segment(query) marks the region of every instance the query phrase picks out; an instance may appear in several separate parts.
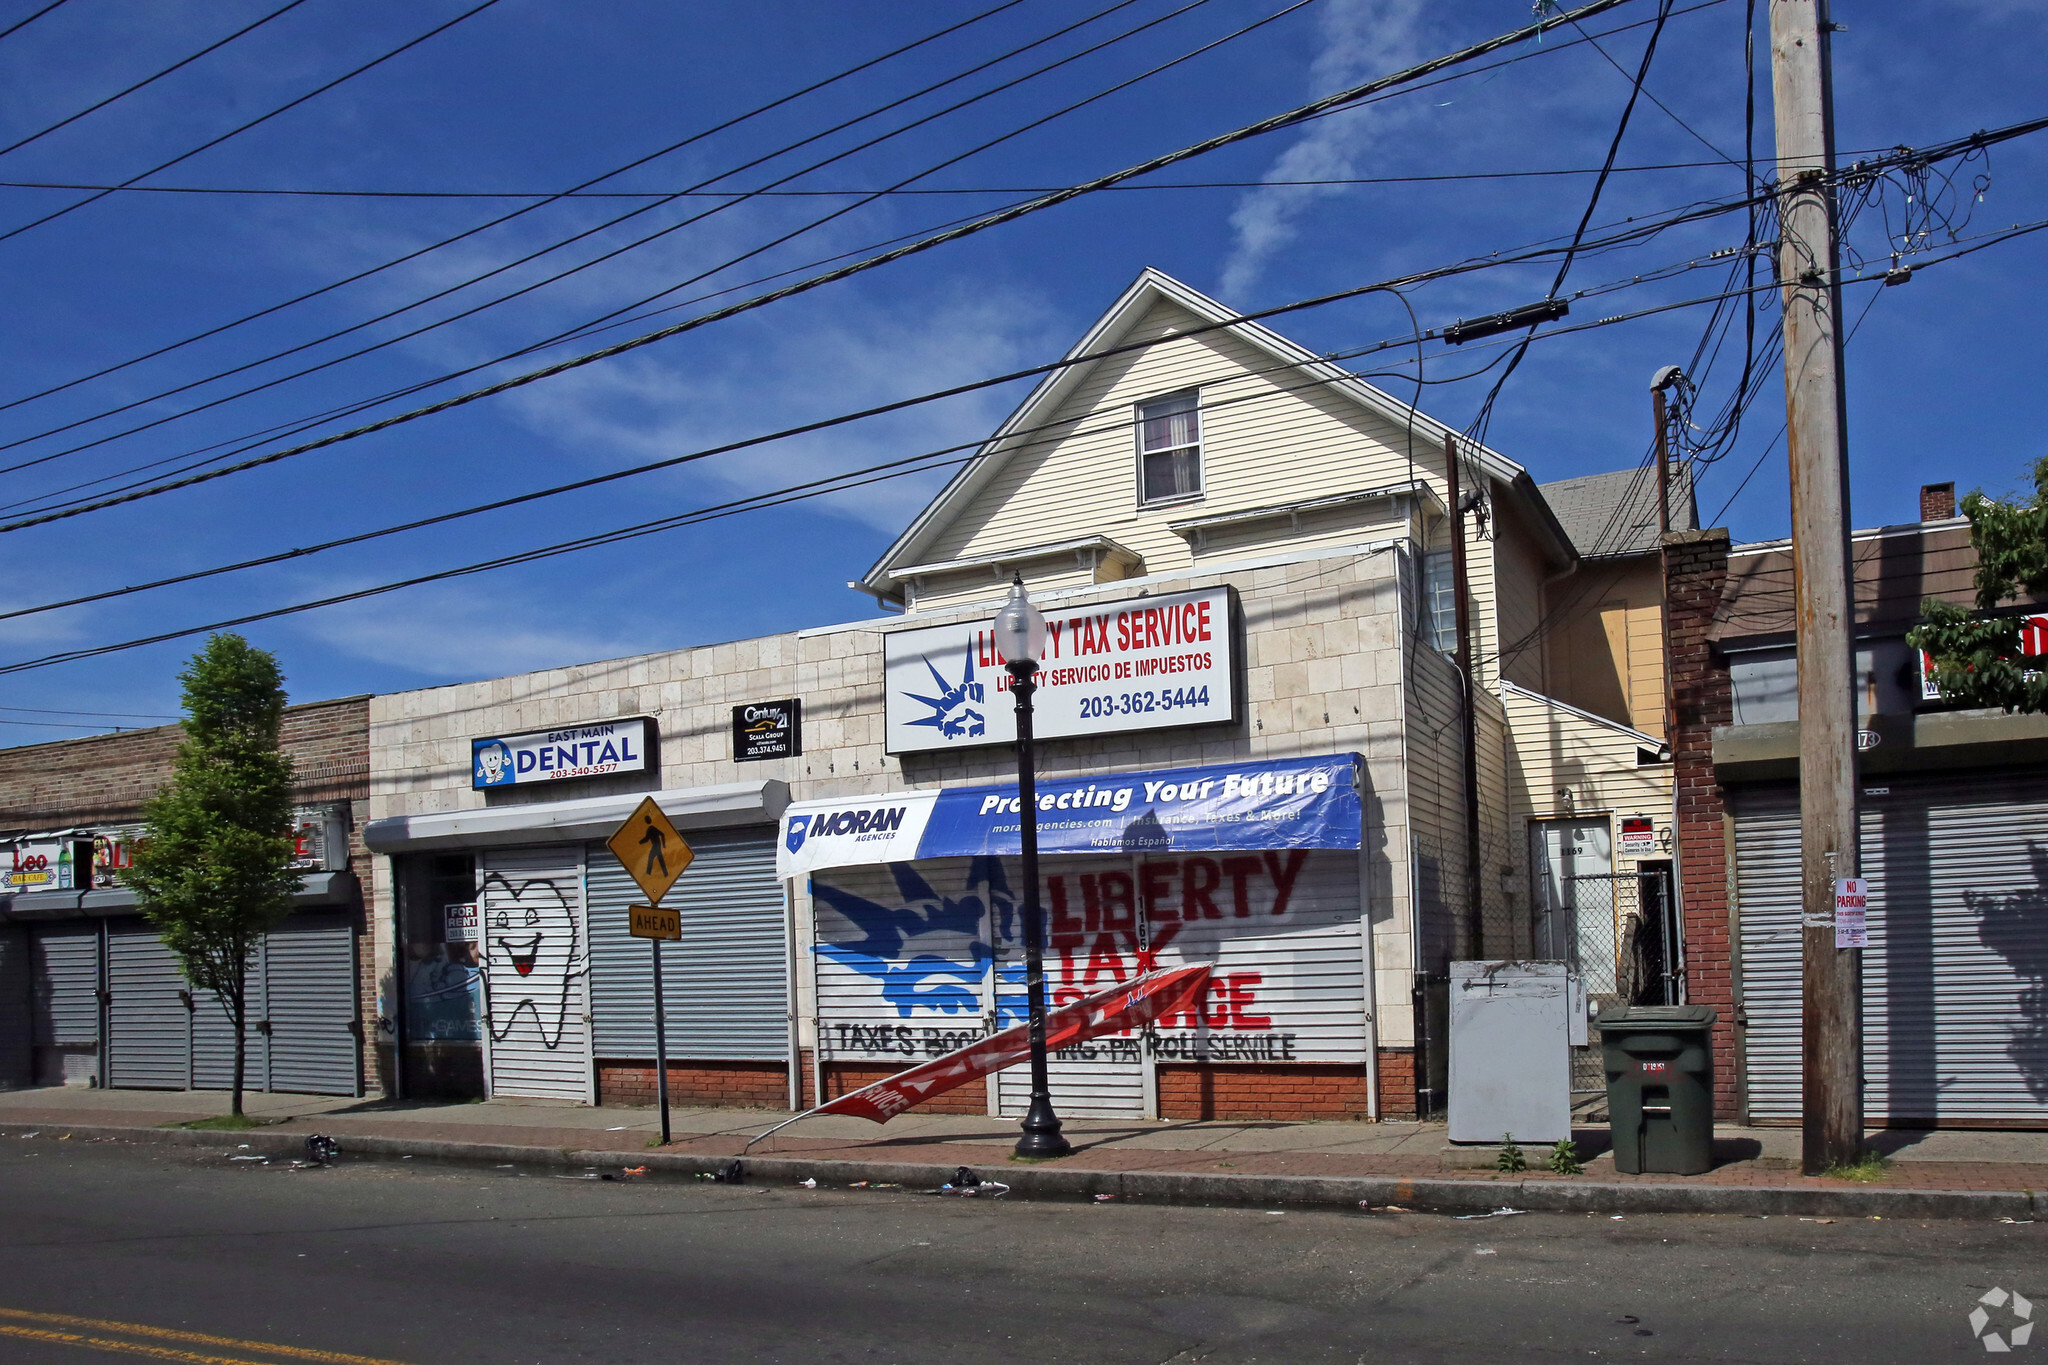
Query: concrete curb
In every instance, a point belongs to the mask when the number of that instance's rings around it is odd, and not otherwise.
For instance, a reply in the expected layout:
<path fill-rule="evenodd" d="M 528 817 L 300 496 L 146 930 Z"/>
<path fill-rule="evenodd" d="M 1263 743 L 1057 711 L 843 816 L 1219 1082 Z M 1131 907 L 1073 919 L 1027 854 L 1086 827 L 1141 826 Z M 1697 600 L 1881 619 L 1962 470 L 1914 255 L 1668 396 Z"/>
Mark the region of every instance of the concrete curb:
<path fill-rule="evenodd" d="M 1486 1212 L 1504 1207 L 1533 1212 L 1624 1214 L 1666 1213 L 1945 1219 L 2048 1218 L 2048 1190 L 1971 1191 L 1883 1187 L 1725 1186 L 1672 1183 L 1610 1183 L 1578 1180 L 1486 1181 L 1418 1177 L 1333 1177 L 1104 1170 L 1055 1164 L 1023 1166 L 1000 1163 L 975 1168 L 982 1177 L 1010 1185 L 1012 1197 L 1054 1199 L 1112 1198 L 1183 1204 L 1279 1204 L 1307 1207 L 1395 1206 L 1416 1211 L 1453 1214 Z M 730 1163 L 730 1157 L 648 1151 L 591 1150 L 344 1134 L 343 1151 L 361 1156 L 569 1168 L 647 1166 L 650 1175 L 687 1179 L 711 1174 Z M 305 1132 L 0 1123 L 0 1135 L 116 1140 L 239 1150 L 275 1158 L 303 1155 Z M 950 1180 L 957 1166 L 925 1163 L 764 1156 L 744 1158 L 747 1183 L 780 1186 L 815 1178 L 822 1186 L 843 1186 L 858 1181 L 930 1190 Z"/>

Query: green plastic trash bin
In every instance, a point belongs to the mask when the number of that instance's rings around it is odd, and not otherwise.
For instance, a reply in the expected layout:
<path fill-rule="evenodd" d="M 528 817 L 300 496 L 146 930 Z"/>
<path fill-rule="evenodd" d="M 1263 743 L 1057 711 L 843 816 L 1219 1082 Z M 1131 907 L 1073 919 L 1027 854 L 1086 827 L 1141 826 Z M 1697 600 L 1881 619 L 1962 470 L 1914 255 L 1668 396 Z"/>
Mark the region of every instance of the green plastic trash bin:
<path fill-rule="evenodd" d="M 1601 1032 L 1615 1167 L 1621 1173 L 1700 1174 L 1712 1169 L 1713 1079 L 1711 1028 L 1718 1018 L 1712 1007 L 1696 1006 L 1617 1007 L 1602 1011 L 1595 1022 Z"/>

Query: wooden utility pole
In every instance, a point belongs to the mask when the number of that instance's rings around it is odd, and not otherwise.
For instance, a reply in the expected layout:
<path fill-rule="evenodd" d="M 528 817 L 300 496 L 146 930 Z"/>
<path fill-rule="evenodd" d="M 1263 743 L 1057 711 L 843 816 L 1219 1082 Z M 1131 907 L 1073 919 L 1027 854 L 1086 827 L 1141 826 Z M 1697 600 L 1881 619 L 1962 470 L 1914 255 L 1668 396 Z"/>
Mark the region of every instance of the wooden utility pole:
<path fill-rule="evenodd" d="M 1771 0 L 1770 9 L 1781 245 L 1780 254 L 1796 611 L 1803 911 L 1803 1165 L 1808 1174 L 1855 1160 L 1862 1146 L 1860 951 L 1836 947 L 1834 882 L 1858 875 L 1856 752 L 1845 403 L 1841 369 L 1842 348 L 1829 21 L 1827 0 Z"/>
<path fill-rule="evenodd" d="M 1469 589 L 1460 460 L 1454 435 L 1446 431 L 1444 441 L 1449 506 L 1457 665 L 1462 693 L 1460 711 L 1467 873 L 1467 950 L 1472 959 L 1484 956 L 1483 874 L 1479 818 L 1475 690 L 1469 607 Z"/>

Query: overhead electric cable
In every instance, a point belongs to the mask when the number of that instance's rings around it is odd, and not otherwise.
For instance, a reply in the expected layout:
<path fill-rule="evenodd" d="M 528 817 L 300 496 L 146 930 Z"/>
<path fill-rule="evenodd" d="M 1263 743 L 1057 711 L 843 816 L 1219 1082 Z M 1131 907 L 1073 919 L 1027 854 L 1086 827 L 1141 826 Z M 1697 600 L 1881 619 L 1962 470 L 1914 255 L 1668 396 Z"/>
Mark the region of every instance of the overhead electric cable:
<path fill-rule="evenodd" d="M 85 647 L 0 666 L 0 676 L 108 654 L 188 636 L 231 628 L 385 594 L 408 588 L 553 557 L 688 524 L 691 519 L 711 519 L 711 514 L 728 515 L 820 495 L 799 490 L 838 483 L 866 470 L 818 479 L 813 483 L 617 529 L 449 569 L 413 576 L 405 579 L 198 626 L 180 628 L 118 643 Z M 1996 242 L 2048 227 L 2048 218 L 1996 234 Z M 1546 336 L 1610 325 L 1628 318 L 1616 317 L 1541 335 Z M 1929 261 L 1932 265 L 1997 243 L 1991 240 Z M 926 454 L 870 468 L 880 470 L 930 459 Z M 1883 274 L 1844 279 L 1843 284 L 1884 282 Z M 1644 310 L 1629 316 L 1642 316 L 1680 306 L 1675 304 Z"/>
<path fill-rule="evenodd" d="M 746 313 L 973 235 L 1223 147 L 1290 127 L 1332 110 L 1513 45 L 1566 23 L 1605 12 L 1633 0 L 1590 0 L 1586 5 L 1389 75 L 1355 85 L 1287 111 L 1140 162 L 1132 166 L 978 218 L 966 224 L 639 336 L 413 409 L 230 466 L 198 474 L 64 512 L 62 517 L 151 496 L 331 446 L 472 403 Z"/>
<path fill-rule="evenodd" d="M 1025 0 L 1004 0 L 992 7 L 712 125 L 667 146 L 579 183 L 571 189 L 541 197 L 538 201 L 291 298 L 40 391 L 0 403 L 0 411 L 62 391 L 149 360 L 283 310 L 401 265 L 532 212 L 717 134 L 1021 4 Z M 142 187 L 132 185 L 107 187 L 108 192 Z"/>
<path fill-rule="evenodd" d="M 0 39 L 4 39 L 63 5 L 68 0 L 50 0 L 52 1 L 0 31 Z"/>
<path fill-rule="evenodd" d="M 499 0 L 481 0 L 475 6 L 389 51 L 267 112 L 122 182 L 125 187 L 198 155 L 305 103 L 437 36 L 496 4 Z M 19 226 L 0 232 L 0 241 L 8 240 L 107 197 L 113 190 L 95 193 Z"/>
<path fill-rule="evenodd" d="M 18 469 L 68 456 L 223 405 L 392 346 L 449 325 L 528 294 L 629 252 L 738 205 L 750 196 L 741 195 L 547 276 L 490 299 L 346 353 L 193 406 L 10 467 Z M 466 288 L 504 273 L 661 206 L 661 201 L 640 207 L 437 291 L 422 298 L 412 300 L 372 317 L 218 373 L 132 400 L 119 406 L 0 444 L 0 450 L 11 449 L 185 392 L 340 338 L 461 291 Z M 853 155 L 1075 61 L 1211 2 L 1207 0 L 1188 0 L 1177 9 L 984 91 L 792 172 L 771 183 L 779 185 Z M 862 200 L 831 212 L 800 229 L 700 273 L 683 282 L 682 287 L 699 281 L 813 228 L 862 207 L 868 200 Z M 1054 39 L 1078 27 L 1133 4 L 1139 0 L 1117 0 L 1109 8 L 973 69 L 978 71 L 1016 54 Z M 733 171 L 724 172 L 714 180 L 772 159 L 795 147 L 799 147 L 859 122 L 882 110 L 876 110 L 853 118 L 787 147 L 759 156 Z M 895 107 L 961 78 L 955 76 L 883 106 L 883 110 Z M 1249 27 L 1255 27 L 1315 1 L 1296 0 L 1278 13 Z M 939 169 L 961 158 L 940 163 Z M 618 312 L 642 305 L 635 303 Z M 1024 132 L 1038 124 L 1026 124 Z"/>
<path fill-rule="evenodd" d="M 1205 333 L 1337 301 L 1389 292 L 1402 302 L 1411 320 L 1412 334 L 1327 354 L 1317 360 L 1284 362 L 1246 372 L 1251 377 L 1315 367 L 1412 344 L 1418 348 L 1415 363 L 1418 403 L 1422 383 L 1446 383 L 1469 378 L 1499 362 L 1499 357 L 1472 373 L 1439 380 L 1422 380 L 1423 343 L 1440 335 L 1440 329 L 1422 330 L 1410 304 L 1397 285 L 1408 281 L 1385 281 L 1224 319 L 1176 332 L 1170 337 L 1140 341 L 974 382 L 932 394 L 694 452 L 369 531 L 237 562 L 36 606 L 0 612 L 0 621 L 90 603 L 282 562 L 611 483 L 730 452 L 857 421 L 918 403 L 1097 362 Z M 1068 440 L 1078 434 L 1068 418 L 994 438 L 980 438 L 910 457 L 925 460 L 1000 444 L 1030 446 L 1041 442 L 1015 442 L 1016 437 L 1059 431 L 1047 440 Z M 1542 334 L 1543 339 L 1709 302 L 1723 295 L 1663 304 Z M 1323 374 L 1302 387 L 1343 382 L 1365 376 L 1346 371 Z M 1580 297 L 1632 287 L 1646 278 L 1639 276 L 1586 290 Z M 1231 399 L 1204 406 L 1205 411 L 1250 400 Z M 1378 373 L 1407 379 L 1405 371 L 1385 371 Z M 1268 396 L 1282 396 L 1298 391 L 1286 388 Z M 1417 405 L 1410 403 L 1410 422 Z M 1497 345 L 1516 344 L 1506 338 Z"/>
<path fill-rule="evenodd" d="M 9 154 L 94 113 L 197 61 L 295 9 L 307 0 L 290 0 L 286 4 L 182 59 L 33 133 L 0 147 L 0 157 Z M 104 193 L 110 193 L 125 186 L 105 187 Z M 0 34 L 0 39 L 15 30 L 10 28 Z"/>

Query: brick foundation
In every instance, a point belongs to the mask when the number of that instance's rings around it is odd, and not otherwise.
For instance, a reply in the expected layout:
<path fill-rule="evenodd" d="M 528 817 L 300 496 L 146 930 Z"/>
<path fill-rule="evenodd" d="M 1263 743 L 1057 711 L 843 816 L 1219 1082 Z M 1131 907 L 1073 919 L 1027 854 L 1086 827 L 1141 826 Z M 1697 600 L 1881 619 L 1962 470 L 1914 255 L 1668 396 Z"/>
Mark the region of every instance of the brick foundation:
<path fill-rule="evenodd" d="M 1668 607 L 1668 646 L 1674 704 L 1672 748 L 1677 809 L 1679 890 L 1684 926 L 1686 1000 L 1710 1006 L 1720 1015 L 1713 1032 L 1716 1118 L 1739 1122 L 1743 1108 L 1734 984 L 1735 980 L 1725 798 L 1714 771 L 1711 747 L 1712 729 L 1732 723 L 1732 693 L 1726 665 L 1714 657 L 1708 634 L 1722 603 L 1730 542 L 1726 529 L 1671 533 L 1664 538 L 1663 555 Z"/>
<path fill-rule="evenodd" d="M 671 1059 L 668 1068 L 671 1105 L 788 1110 L 787 1064 L 766 1062 L 683 1060 Z M 652 1106 L 658 1098 L 653 1060 L 600 1060 L 595 1061 L 599 1105 Z"/>

